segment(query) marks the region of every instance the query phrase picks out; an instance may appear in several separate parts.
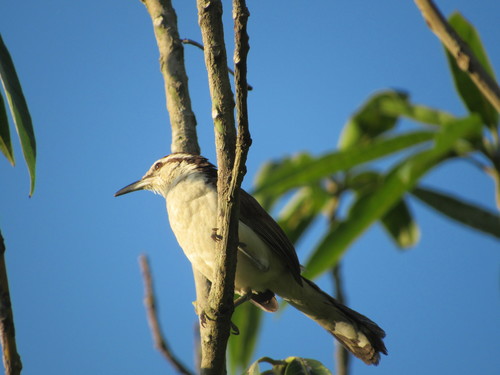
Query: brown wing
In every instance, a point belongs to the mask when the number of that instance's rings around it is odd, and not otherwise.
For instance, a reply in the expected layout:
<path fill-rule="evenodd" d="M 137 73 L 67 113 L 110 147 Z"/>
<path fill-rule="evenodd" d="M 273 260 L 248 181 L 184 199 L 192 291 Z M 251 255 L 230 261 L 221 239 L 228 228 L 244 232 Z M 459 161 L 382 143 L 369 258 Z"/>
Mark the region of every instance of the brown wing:
<path fill-rule="evenodd" d="M 287 266 L 290 271 L 299 284 L 302 285 L 302 279 L 300 275 L 300 265 L 293 245 L 278 224 L 274 220 L 260 205 L 256 199 L 242 189 L 240 189 L 240 220 L 254 231 Z"/>

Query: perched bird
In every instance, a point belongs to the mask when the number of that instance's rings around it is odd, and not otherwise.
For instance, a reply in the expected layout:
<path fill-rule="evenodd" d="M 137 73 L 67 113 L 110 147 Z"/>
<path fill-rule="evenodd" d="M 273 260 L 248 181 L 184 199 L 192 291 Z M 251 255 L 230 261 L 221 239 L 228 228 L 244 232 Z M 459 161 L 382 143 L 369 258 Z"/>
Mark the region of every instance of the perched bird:
<path fill-rule="evenodd" d="M 301 276 L 299 262 L 293 245 L 279 226 L 251 195 L 240 189 L 240 217 L 238 233 L 239 241 L 235 282 L 235 290 L 239 295 L 248 296 L 254 304 L 266 311 L 273 312 L 279 308 L 274 294 L 281 297 L 290 304 L 315 321 L 334 336 L 351 352 L 366 363 L 377 365 L 380 359 L 380 353 L 387 354 L 383 340 L 385 333 L 378 325 L 363 315 L 341 304 L 324 292 L 311 281 Z M 194 267 L 210 281 L 214 278 L 215 247 L 214 230 L 217 224 L 217 169 L 202 156 L 185 153 L 173 153 L 155 162 L 143 178 L 118 191 L 115 196 L 146 189 L 165 197 L 170 225 L 183 251 Z"/>

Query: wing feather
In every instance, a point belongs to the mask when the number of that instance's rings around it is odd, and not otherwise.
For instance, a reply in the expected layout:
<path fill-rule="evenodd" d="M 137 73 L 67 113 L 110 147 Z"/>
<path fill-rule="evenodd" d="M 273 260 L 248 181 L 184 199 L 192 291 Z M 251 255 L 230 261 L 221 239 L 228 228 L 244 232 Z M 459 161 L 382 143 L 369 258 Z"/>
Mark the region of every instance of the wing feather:
<path fill-rule="evenodd" d="M 261 206 L 252 196 L 242 189 L 240 191 L 240 219 L 243 223 L 251 228 L 286 265 L 298 283 L 302 286 L 302 279 L 300 275 L 300 264 L 293 245 L 279 225 L 274 220 Z"/>

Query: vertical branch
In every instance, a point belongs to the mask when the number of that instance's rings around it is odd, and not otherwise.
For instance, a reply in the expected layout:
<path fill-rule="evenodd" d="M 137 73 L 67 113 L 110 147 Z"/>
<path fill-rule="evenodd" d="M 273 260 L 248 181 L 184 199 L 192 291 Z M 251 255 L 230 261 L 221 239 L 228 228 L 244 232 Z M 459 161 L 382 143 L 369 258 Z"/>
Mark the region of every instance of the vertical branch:
<path fill-rule="evenodd" d="M 236 108 L 238 128 L 238 134 L 236 148 L 236 158 L 233 171 L 237 171 L 238 175 L 237 180 L 238 187 L 240 186 L 245 172 L 244 168 L 249 148 L 252 142 L 249 130 L 248 121 L 248 117 L 247 98 L 249 86 L 247 80 L 247 57 L 249 50 L 249 38 L 247 32 L 247 22 L 250 14 L 246 6 L 245 0 L 233 0 L 233 16 L 234 22 L 235 44 L 234 61 L 235 67 L 234 71 L 236 98 Z"/>
<path fill-rule="evenodd" d="M 234 102 L 228 75 L 227 62 L 222 21 L 222 4 L 220 0 L 197 0 L 200 28 L 201 28 L 212 103 L 212 116 L 214 121 L 218 168 L 218 227 L 222 240 L 217 243 L 216 250 L 217 271 L 212 285 L 207 312 L 214 317 L 213 322 L 208 322 L 202 331 L 202 374 L 225 374 L 225 355 L 230 326 L 230 320 L 233 309 L 234 281 L 236 266 L 236 251 L 238 240 L 237 231 L 239 219 L 239 190 L 245 171 L 245 161 L 251 141 L 248 129 L 246 98 L 247 94 L 246 69 L 246 58 L 248 51 L 248 37 L 246 33 L 246 22 L 249 14 L 243 1 L 234 1 L 235 35 L 235 79 L 239 133 L 237 140 L 236 135 L 234 113 Z"/>
<path fill-rule="evenodd" d="M 181 151 L 196 154 L 200 154 L 200 148 L 198 144 L 196 129 L 196 119 L 191 107 L 191 103 L 188 88 L 188 80 L 185 69 L 183 46 L 179 39 L 179 34 L 177 24 L 177 16 L 170 0 L 140 0 L 145 4 L 153 23 L 155 35 L 160 55 L 160 68 L 164 78 L 167 109 L 169 113 L 172 135 L 171 152 L 177 152 Z M 193 269 L 195 283 L 196 285 L 197 305 L 206 306 L 211 283 L 197 271 Z M 197 308 L 197 312 L 201 309 Z"/>
<path fill-rule="evenodd" d="M 463 71 L 468 73 L 471 79 L 477 87 L 490 102 L 496 110 L 500 112 L 500 89 L 498 85 L 490 75 L 486 71 L 481 64 L 476 58 L 468 46 L 459 36 L 442 15 L 432 0 L 414 0 L 421 12 L 427 24 L 445 46 L 450 53 L 456 60 L 457 64 Z"/>
<path fill-rule="evenodd" d="M 215 276 L 213 280 L 208 303 L 203 309 L 209 318 L 201 328 L 202 361 L 201 366 L 201 373 L 219 375 L 226 373 L 225 364 L 225 353 L 230 331 L 230 320 L 233 309 L 234 284 L 236 261 L 239 192 L 234 186 L 231 176 L 231 172 L 234 164 L 236 136 L 234 122 L 234 102 L 228 75 L 226 54 L 222 20 L 222 4 L 220 0 L 197 0 L 199 22 L 203 38 L 205 62 L 208 73 L 209 85 L 212 103 L 212 117 L 214 122 L 218 169 L 218 210 L 217 225 L 221 240 L 216 242 Z"/>
<path fill-rule="evenodd" d="M 348 375 L 349 373 L 350 354 L 343 346 L 336 342 L 335 345 L 336 351 L 335 355 L 336 359 L 336 375 Z M 344 285 L 341 272 L 341 265 L 339 261 L 332 269 L 332 275 L 334 280 L 335 288 L 335 297 L 340 304 L 346 305 L 347 301 L 346 301 L 344 289 Z"/>
<path fill-rule="evenodd" d="M 5 261 L 5 252 L 6 250 L 3 237 L 0 232 L 0 340 L 2 345 L 3 355 L 3 362 L 6 375 L 17 375 L 21 373 L 22 365 L 20 357 L 17 351 L 15 336 L 15 331 L 12 308 Z"/>
<path fill-rule="evenodd" d="M 196 132 L 196 119 L 191 107 L 191 103 L 188 88 L 188 79 L 185 71 L 183 46 L 180 40 L 177 25 L 177 16 L 170 0 L 141 0 L 145 5 L 152 20 L 160 56 L 160 67 L 165 83 L 166 102 L 172 131 L 172 141 L 171 148 L 172 152 L 187 152 L 196 154 L 200 153 Z"/>
<path fill-rule="evenodd" d="M 339 221 L 337 217 L 340 200 L 343 189 L 333 177 L 331 177 L 326 180 L 326 188 L 331 197 L 326 213 L 329 223 L 331 229 L 335 228 L 339 225 Z M 343 345 L 341 345 L 337 342 L 335 342 L 335 352 L 336 374 L 339 375 L 348 375 L 350 369 L 349 365 L 350 361 L 350 354 Z M 335 288 L 335 297 L 339 303 L 346 305 L 347 303 L 343 280 L 341 272 L 341 264 L 338 260 L 331 270 L 331 275 L 332 275 Z"/>

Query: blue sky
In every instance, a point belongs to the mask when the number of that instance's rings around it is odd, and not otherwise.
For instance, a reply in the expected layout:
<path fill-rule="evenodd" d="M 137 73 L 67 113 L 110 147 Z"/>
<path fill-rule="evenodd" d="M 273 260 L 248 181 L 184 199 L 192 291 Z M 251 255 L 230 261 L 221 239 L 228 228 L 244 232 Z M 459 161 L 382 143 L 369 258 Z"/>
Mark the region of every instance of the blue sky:
<path fill-rule="evenodd" d="M 137 260 L 138 254 L 147 253 L 151 258 L 162 323 L 167 336 L 176 353 L 192 368 L 195 316 L 191 302 L 195 299 L 191 270 L 169 228 L 162 198 L 144 192 L 116 199 L 113 192 L 140 177 L 155 160 L 169 153 L 170 135 L 157 49 L 149 17 L 140 1 L 76 1 L 47 0 L 0 3 L 0 31 L 14 59 L 33 117 L 38 147 L 37 185 L 34 196 L 29 200 L 29 178 L 16 140 L 16 169 L 0 157 L 0 227 L 7 244 L 7 261 L 19 348 L 26 374 L 115 374 L 174 373 L 153 348 L 142 303 L 143 287 Z M 250 2 L 249 32 L 251 45 L 248 80 L 255 88 L 249 99 L 250 123 L 253 140 L 244 186 L 250 190 L 255 173 L 264 161 L 305 150 L 316 155 L 334 149 L 345 121 L 369 95 L 384 88 L 399 88 L 409 92 L 413 101 L 462 115 L 466 112 L 455 93 L 441 46 L 426 26 L 413 1 L 384 1 Z M 417 247 L 404 253 L 397 250 L 379 225 L 371 228 L 348 252 L 343 263 L 350 306 L 372 318 L 386 330 L 389 354 L 376 369 L 355 360 L 353 374 L 492 373 L 500 367 L 497 338 L 500 334 L 499 241 L 452 223 L 412 200 L 411 207 L 421 227 L 422 238 Z M 282 314 L 267 315 L 256 357 L 282 358 L 293 355 L 317 358 L 333 369 L 332 338 L 314 323 L 288 307 Z M 492 181 L 467 163 L 453 161 L 432 171 L 422 182 L 454 193 L 494 210 Z M 185 52 L 190 88 L 203 154 L 215 161 L 209 96 L 201 51 L 187 46 Z M 498 17 L 500 4 L 493 0 L 476 1 L 438 1 L 445 15 L 458 8 L 478 29 L 498 75 L 499 69 Z M 194 1 L 175 1 L 181 36 L 201 40 Z M 299 258 L 304 261 L 321 228 L 298 244 Z M 226 37 L 231 47 L 231 11 L 225 8 Z M 324 276 L 318 283 L 331 292 L 331 280 Z"/>

